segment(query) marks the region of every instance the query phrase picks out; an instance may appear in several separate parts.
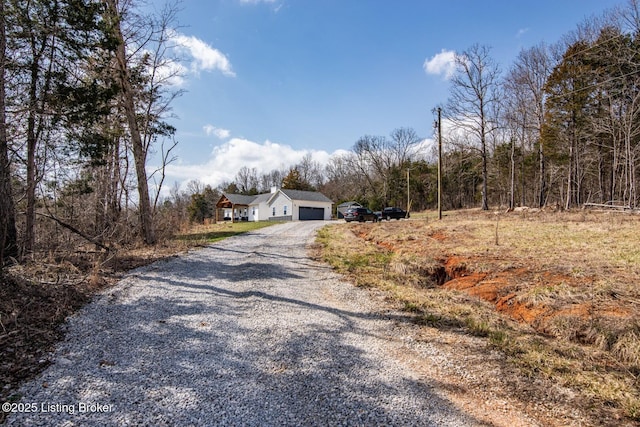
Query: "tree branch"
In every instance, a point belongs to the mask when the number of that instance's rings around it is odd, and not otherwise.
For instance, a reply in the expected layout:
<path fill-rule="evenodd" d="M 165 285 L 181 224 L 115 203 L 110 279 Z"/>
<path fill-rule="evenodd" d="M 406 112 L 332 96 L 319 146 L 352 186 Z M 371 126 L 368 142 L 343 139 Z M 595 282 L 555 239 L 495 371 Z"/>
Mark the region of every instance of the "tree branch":
<path fill-rule="evenodd" d="M 112 249 L 105 245 L 97 241 L 93 238 L 84 233 L 71 225 L 52 215 L 38 212 L 35 213 L 38 215 L 52 220 L 61 226 L 76 234 L 80 236 L 91 243 L 105 250 L 110 253 Z"/>

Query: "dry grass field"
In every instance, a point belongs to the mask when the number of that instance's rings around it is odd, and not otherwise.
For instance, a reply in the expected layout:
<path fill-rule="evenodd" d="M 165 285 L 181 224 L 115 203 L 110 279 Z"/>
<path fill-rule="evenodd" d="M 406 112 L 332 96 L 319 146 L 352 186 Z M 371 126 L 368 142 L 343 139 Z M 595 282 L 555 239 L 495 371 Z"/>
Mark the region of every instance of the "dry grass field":
<path fill-rule="evenodd" d="M 488 346 L 504 353 L 506 362 L 534 381 L 571 388 L 580 398 L 581 409 L 591 414 L 594 424 L 610 424 L 612 420 L 640 421 L 640 287 L 640 216 L 636 214 L 592 211 L 548 212 L 531 209 L 518 212 L 492 213 L 477 211 L 447 212 L 441 222 L 431 214 L 417 215 L 411 220 L 357 224 L 340 223 L 321 230 L 318 240 L 322 247 L 321 257 L 361 286 L 383 289 L 394 302 L 415 315 L 416 321 L 426 327 L 463 330 L 470 334 L 486 338 Z"/>

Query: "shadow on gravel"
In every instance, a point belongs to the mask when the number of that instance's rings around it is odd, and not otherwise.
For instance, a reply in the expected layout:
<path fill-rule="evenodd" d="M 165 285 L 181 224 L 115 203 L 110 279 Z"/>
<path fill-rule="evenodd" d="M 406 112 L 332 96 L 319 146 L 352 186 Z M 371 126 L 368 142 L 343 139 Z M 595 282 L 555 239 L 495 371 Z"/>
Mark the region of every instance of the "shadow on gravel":
<path fill-rule="evenodd" d="M 46 386 L 27 396 L 28 401 L 74 404 L 89 402 L 111 405 L 112 411 L 105 413 L 56 413 L 20 414 L 19 418 L 9 418 L 9 425 L 59 425 L 68 420 L 79 425 L 240 425 L 422 425 L 479 425 L 478 421 L 468 417 L 436 394 L 430 385 L 403 375 L 388 375 L 387 368 L 358 346 L 351 344 L 363 332 L 348 322 L 311 322 L 300 326 L 300 330 L 281 330 L 276 322 L 262 321 L 255 324 L 240 323 L 244 310 L 239 307 L 222 303 L 180 304 L 172 298 L 143 298 L 132 304 L 115 304 L 110 308 L 111 320 L 104 324 L 89 316 L 88 321 L 95 321 L 95 335 L 73 345 L 83 350 L 62 355 L 55 376 L 45 375 Z M 333 313 L 331 307 L 317 308 Z"/>
<path fill-rule="evenodd" d="M 263 262 L 269 262 L 268 259 L 274 259 L 279 261 L 283 259 L 294 261 L 300 265 L 316 267 L 316 266 L 310 258 L 306 256 L 294 256 L 283 254 L 278 254 L 270 253 L 264 250 L 262 251 L 251 251 L 214 245 L 210 247 L 211 250 L 229 254 L 229 257 L 241 257 L 254 256 L 266 260 Z M 270 245 L 264 245 L 266 249 Z"/>
<path fill-rule="evenodd" d="M 410 316 L 382 316 L 374 313 L 343 310 L 318 301 L 306 301 L 302 297 L 280 294 L 278 283 L 285 281 L 294 292 L 309 282 L 309 278 L 281 266 L 262 264 L 251 260 L 229 261 L 198 256 L 172 260 L 138 272 L 131 279 L 142 296 L 137 296 L 125 286 L 97 301 L 71 323 L 67 341 L 61 345 L 54 365 L 24 393 L 23 402 L 55 403 L 79 406 L 80 401 L 111 405 L 109 412 L 47 412 L 14 414 L 8 421 L 9 425 L 81 425 L 85 426 L 150 425 L 156 426 L 183 425 L 205 426 L 220 425 L 272 426 L 359 425 L 419 425 L 424 426 L 483 425 L 436 394 L 432 385 L 409 374 L 374 350 L 380 347 L 384 336 L 378 334 L 378 324 L 368 323 L 389 319 L 407 322 Z"/>
<path fill-rule="evenodd" d="M 353 319 L 386 320 L 415 323 L 415 316 L 411 314 L 395 313 L 388 313 L 382 314 L 367 312 L 357 312 L 344 310 L 326 305 L 317 304 L 300 299 L 288 297 L 253 289 L 244 290 L 212 285 L 218 281 L 205 269 L 215 266 L 218 277 L 240 281 L 247 277 L 252 280 L 269 278 L 281 280 L 288 279 L 303 279 L 303 277 L 278 269 L 274 272 L 266 272 L 263 264 L 253 265 L 242 272 L 237 271 L 247 267 L 246 263 L 240 264 L 229 269 L 219 268 L 221 263 L 213 262 L 191 262 L 189 266 L 190 274 L 183 279 L 197 278 L 201 280 L 195 283 L 190 280 L 178 280 L 157 276 L 140 276 L 136 279 L 150 283 L 149 285 L 162 283 L 172 289 L 182 288 L 187 292 L 201 292 L 215 296 L 221 296 L 236 299 L 247 299 L 254 298 L 274 303 L 297 307 L 308 310 L 325 312 L 338 317 L 345 321 L 349 322 Z"/>

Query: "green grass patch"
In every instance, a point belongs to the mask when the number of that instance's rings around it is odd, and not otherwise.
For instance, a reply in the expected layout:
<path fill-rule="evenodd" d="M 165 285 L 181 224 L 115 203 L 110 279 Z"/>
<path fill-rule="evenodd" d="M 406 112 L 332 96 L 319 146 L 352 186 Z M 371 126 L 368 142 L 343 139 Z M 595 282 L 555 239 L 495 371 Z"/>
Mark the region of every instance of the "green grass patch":
<path fill-rule="evenodd" d="M 192 243 L 201 244 L 205 244 L 214 243 L 230 237 L 278 224 L 280 222 L 266 221 L 248 222 L 226 223 L 213 224 L 208 226 L 202 226 L 190 232 L 176 236 L 176 240 Z"/>

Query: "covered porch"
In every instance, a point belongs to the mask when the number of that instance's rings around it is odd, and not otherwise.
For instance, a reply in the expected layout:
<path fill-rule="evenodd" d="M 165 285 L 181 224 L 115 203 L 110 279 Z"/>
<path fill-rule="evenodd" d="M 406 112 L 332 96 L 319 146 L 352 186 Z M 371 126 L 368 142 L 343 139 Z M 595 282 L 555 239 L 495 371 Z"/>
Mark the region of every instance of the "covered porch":
<path fill-rule="evenodd" d="M 223 220 L 227 220 L 225 213 L 226 210 L 230 211 L 229 220 L 233 223 L 237 221 L 248 221 L 248 212 L 250 204 L 255 197 L 253 196 L 249 196 L 230 194 L 223 194 L 216 204 L 215 217 L 216 222 Z"/>

